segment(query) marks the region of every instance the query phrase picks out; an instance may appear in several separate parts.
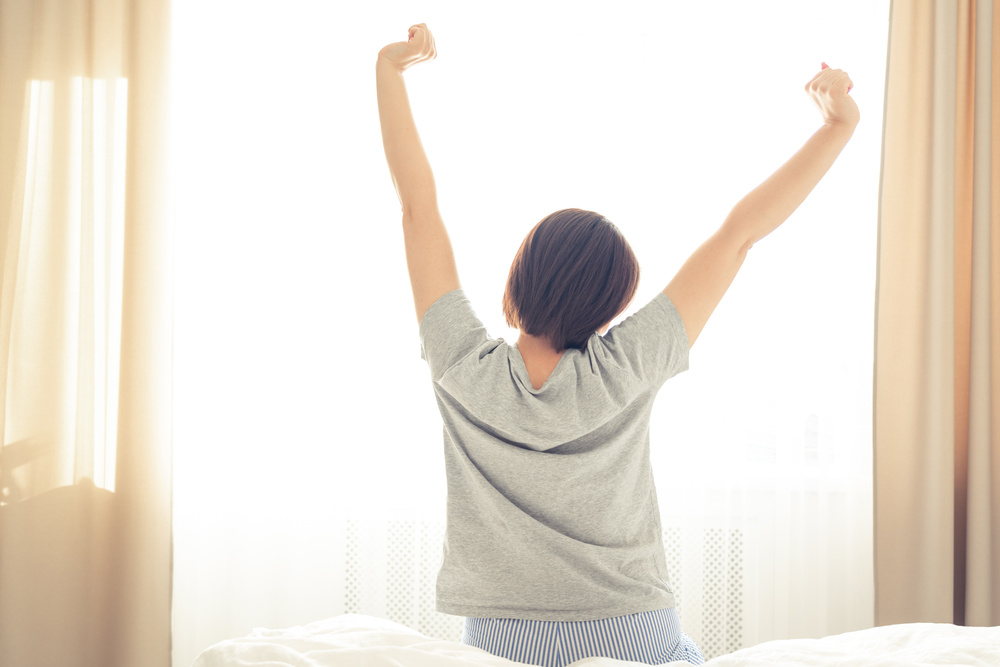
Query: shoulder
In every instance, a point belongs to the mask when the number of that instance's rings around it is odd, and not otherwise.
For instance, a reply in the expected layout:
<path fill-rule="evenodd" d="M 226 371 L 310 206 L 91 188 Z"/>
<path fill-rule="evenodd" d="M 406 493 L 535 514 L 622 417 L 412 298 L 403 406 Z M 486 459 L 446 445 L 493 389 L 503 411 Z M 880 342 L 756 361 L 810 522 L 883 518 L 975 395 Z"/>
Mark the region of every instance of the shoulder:
<path fill-rule="evenodd" d="M 496 341 L 490 338 L 483 323 L 477 315 L 463 289 L 459 288 L 444 294 L 429 306 L 419 324 L 419 334 L 421 345 L 421 356 L 430 366 L 433 379 L 437 380 L 453 365 L 469 354 L 496 346 Z"/>
<path fill-rule="evenodd" d="M 472 311 L 472 306 L 463 288 L 457 288 L 443 294 L 430 304 L 417 324 L 423 333 L 424 328 L 430 316 L 430 323 L 434 323 L 434 319 L 453 312 L 464 310 Z"/>
<path fill-rule="evenodd" d="M 617 368 L 653 382 L 661 382 L 688 368 L 689 345 L 683 322 L 674 304 L 666 294 L 659 292 L 632 314 L 600 336 L 595 334 L 588 342 L 587 350 L 594 362 L 608 368 Z"/>

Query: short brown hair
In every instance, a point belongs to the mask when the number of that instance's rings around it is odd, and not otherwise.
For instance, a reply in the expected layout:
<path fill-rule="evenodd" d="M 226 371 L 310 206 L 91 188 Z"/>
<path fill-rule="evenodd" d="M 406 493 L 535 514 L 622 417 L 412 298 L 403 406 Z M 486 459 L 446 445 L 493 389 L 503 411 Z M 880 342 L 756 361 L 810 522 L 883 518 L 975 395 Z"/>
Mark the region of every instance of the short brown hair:
<path fill-rule="evenodd" d="M 503 311 L 508 325 L 528 334 L 545 338 L 559 351 L 569 348 L 583 348 L 590 336 L 621 313 L 633 299 L 639 283 L 640 270 L 635 254 L 618 228 L 605 217 L 592 211 L 571 208 L 557 211 L 543 218 L 525 237 L 512 263 L 503 299 Z"/>

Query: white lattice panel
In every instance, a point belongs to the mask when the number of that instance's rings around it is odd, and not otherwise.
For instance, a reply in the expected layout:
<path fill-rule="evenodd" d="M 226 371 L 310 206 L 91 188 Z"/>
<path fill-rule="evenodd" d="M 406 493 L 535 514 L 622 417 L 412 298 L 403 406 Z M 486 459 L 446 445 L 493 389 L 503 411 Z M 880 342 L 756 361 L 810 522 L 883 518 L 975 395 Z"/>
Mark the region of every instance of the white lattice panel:
<path fill-rule="evenodd" d="M 439 613 L 435 609 L 436 576 L 441 563 L 445 526 L 444 522 L 409 519 L 394 519 L 385 521 L 348 520 L 346 532 L 346 573 L 358 579 L 345 582 L 344 612 L 369 614 L 397 622 L 432 637 L 456 642 L 460 641 L 464 622 L 462 618 Z"/>
<path fill-rule="evenodd" d="M 378 521 L 353 519 L 346 522 L 345 533 L 347 580 L 344 587 L 344 613 L 361 613 L 387 618 L 435 638 L 457 642 L 461 639 L 463 619 L 435 611 L 435 583 L 442 556 L 445 522 L 410 519 L 395 519 Z M 684 529 L 678 526 L 667 526 L 663 531 L 665 553 L 683 629 L 697 641 L 707 659 L 740 649 L 747 638 L 745 622 L 750 604 L 746 590 L 747 536 L 744 528 L 702 526 Z"/>

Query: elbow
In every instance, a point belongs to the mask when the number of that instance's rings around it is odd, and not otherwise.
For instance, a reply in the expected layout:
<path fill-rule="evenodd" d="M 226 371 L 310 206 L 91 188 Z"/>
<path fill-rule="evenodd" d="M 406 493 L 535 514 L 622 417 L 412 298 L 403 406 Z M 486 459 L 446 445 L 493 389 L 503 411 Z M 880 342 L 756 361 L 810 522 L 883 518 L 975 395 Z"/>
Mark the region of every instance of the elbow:
<path fill-rule="evenodd" d="M 718 233 L 725 240 L 726 244 L 731 250 L 736 252 L 740 259 L 745 258 L 748 252 L 759 239 L 757 236 L 753 235 L 751 226 L 746 224 L 747 220 L 745 217 L 734 215 L 736 209 L 724 222 Z"/>
<path fill-rule="evenodd" d="M 440 217 L 440 214 L 436 199 L 426 198 L 428 199 L 411 200 L 413 199 L 400 200 L 404 202 L 401 207 L 402 215 L 404 221 L 408 220 L 419 219 L 430 217 Z"/>

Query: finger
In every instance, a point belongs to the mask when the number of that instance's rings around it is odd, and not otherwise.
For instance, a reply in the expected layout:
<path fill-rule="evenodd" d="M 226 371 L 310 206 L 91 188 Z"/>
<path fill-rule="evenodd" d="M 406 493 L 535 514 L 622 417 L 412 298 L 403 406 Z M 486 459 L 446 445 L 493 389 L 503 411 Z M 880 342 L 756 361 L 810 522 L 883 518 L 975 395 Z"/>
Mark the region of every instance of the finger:
<path fill-rule="evenodd" d="M 806 84 L 805 88 L 807 91 L 816 90 L 823 88 L 828 89 L 837 85 L 836 82 L 837 78 L 847 75 L 841 70 L 827 66 L 818 73 Z"/>
<path fill-rule="evenodd" d="M 805 86 L 806 90 L 811 89 L 815 85 L 817 81 L 824 73 L 821 69 L 821 72 L 815 74 Z"/>
<path fill-rule="evenodd" d="M 837 70 L 829 69 L 824 69 L 814 75 L 814 77 L 806 84 L 805 89 L 808 91 L 827 84 L 836 71 Z"/>
<path fill-rule="evenodd" d="M 847 73 L 840 70 L 830 70 L 834 74 L 829 83 L 830 89 L 837 90 L 842 90 L 846 84 L 846 92 L 849 93 L 853 87 L 853 82 Z"/>
<path fill-rule="evenodd" d="M 840 70 L 833 70 L 836 72 L 836 76 L 831 80 L 831 87 L 840 89 L 841 87 L 846 85 L 848 92 L 853 86 L 853 82 L 847 73 Z"/>
<path fill-rule="evenodd" d="M 822 62 L 821 65 L 821 70 L 824 70 L 830 67 L 829 65 L 828 65 L 824 62 Z"/>
<path fill-rule="evenodd" d="M 840 80 L 847 77 L 846 73 L 839 69 L 829 68 L 822 71 L 820 75 L 821 80 L 816 83 L 828 89 L 840 88 Z"/>
<path fill-rule="evenodd" d="M 417 53 L 428 54 L 432 60 L 436 51 L 433 36 L 423 23 L 415 25 L 412 29 L 415 31 L 414 41 L 416 41 Z"/>
<path fill-rule="evenodd" d="M 437 51 L 436 42 L 434 35 L 430 31 L 425 29 L 429 38 L 429 43 L 430 59 L 434 59 L 437 55 Z"/>
<path fill-rule="evenodd" d="M 434 59 L 437 53 L 436 46 L 436 42 L 433 34 L 426 28 L 426 24 L 420 24 L 424 27 L 424 31 L 427 36 L 428 40 L 427 49 L 430 55 L 430 59 Z"/>

